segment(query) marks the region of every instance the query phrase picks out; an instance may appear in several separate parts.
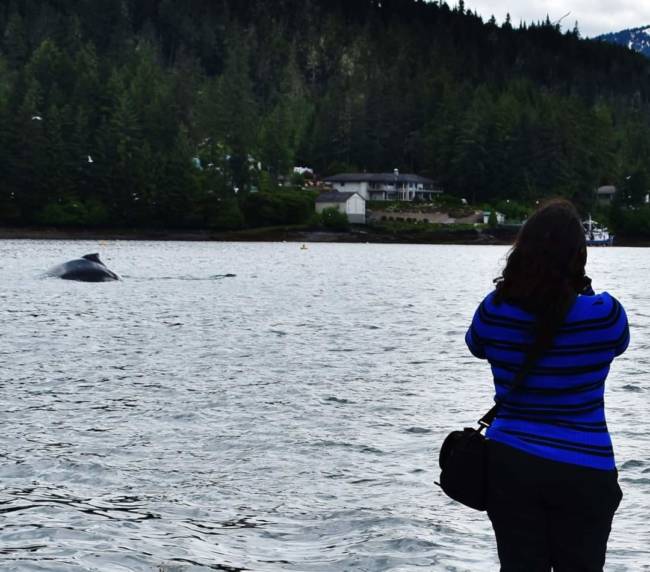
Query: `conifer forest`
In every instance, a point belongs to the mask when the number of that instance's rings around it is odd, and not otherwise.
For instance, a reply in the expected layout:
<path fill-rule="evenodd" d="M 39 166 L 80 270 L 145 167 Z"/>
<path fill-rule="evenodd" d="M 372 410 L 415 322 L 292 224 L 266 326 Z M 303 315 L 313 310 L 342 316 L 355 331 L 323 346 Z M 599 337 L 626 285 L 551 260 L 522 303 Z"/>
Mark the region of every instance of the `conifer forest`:
<path fill-rule="evenodd" d="M 582 38 L 578 27 L 565 31 L 548 20 L 522 25 L 482 19 L 461 1 L 456 5 L 412 0 L 0 0 L 0 225 L 60 225 L 227 229 L 305 221 L 313 211 L 313 193 L 278 186 L 278 181 L 291 181 L 294 166 L 308 166 L 319 176 L 352 171 L 386 172 L 396 169 L 433 178 L 452 196 L 480 205 L 507 200 L 529 205 L 550 196 L 569 196 L 586 212 L 593 207 L 594 188 L 611 183 L 622 190 L 609 218 L 631 234 L 650 235 L 650 215 L 643 201 L 650 185 L 650 60 L 624 47 Z"/>

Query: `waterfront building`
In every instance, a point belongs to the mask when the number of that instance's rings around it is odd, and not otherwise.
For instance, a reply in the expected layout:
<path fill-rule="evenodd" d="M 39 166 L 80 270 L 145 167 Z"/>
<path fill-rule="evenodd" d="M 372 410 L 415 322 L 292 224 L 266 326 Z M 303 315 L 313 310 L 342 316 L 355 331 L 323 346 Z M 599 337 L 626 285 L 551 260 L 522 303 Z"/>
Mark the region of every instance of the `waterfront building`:
<path fill-rule="evenodd" d="M 334 191 L 321 194 L 316 200 L 316 213 L 322 213 L 325 209 L 334 208 L 347 215 L 349 222 L 357 224 L 366 224 L 366 201 L 359 193 L 353 192 L 343 192 Z"/>
<path fill-rule="evenodd" d="M 617 192 L 617 188 L 612 185 L 600 186 L 596 191 L 597 202 L 602 205 L 610 205 L 614 200 L 614 198 Z"/>
<path fill-rule="evenodd" d="M 501 225 L 505 224 L 506 216 L 502 212 L 495 211 L 495 215 L 497 224 Z M 492 211 L 484 211 L 482 214 L 483 220 L 483 224 L 489 224 L 489 221 Z"/>
<path fill-rule="evenodd" d="M 418 200 L 430 202 L 438 195 L 442 194 L 443 190 L 437 186 L 433 180 L 414 174 L 401 174 L 397 169 L 392 173 L 344 173 L 325 178 L 324 182 L 330 185 L 335 191 L 357 193 L 366 200 L 381 201 L 413 201 Z"/>

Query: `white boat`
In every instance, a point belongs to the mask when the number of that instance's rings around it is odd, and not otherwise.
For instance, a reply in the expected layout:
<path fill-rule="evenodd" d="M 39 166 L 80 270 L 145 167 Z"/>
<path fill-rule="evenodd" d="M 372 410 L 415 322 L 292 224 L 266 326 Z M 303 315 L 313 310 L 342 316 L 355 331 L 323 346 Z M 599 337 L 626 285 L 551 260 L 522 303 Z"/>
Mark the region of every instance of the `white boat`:
<path fill-rule="evenodd" d="M 601 225 L 596 221 L 591 218 L 591 214 L 589 217 L 583 224 L 587 246 L 612 246 L 614 242 L 614 236 L 610 234 L 607 228 Z"/>

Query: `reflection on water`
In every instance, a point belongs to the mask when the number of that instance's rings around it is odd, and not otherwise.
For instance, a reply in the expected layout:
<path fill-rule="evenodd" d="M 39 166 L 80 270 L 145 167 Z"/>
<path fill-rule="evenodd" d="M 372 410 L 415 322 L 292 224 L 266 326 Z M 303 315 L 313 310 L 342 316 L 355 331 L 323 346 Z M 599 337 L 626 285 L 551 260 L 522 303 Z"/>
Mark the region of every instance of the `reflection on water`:
<path fill-rule="evenodd" d="M 4 571 L 240 571 L 437 570 L 482 571 L 496 569 L 495 548 L 487 517 L 450 503 L 434 486 L 438 445 L 449 430 L 471 422 L 489 405 L 491 389 L 486 366 L 465 351 L 462 336 L 477 303 L 488 290 L 506 251 L 503 247 L 348 245 L 245 244 L 112 242 L 100 248 L 95 242 L 0 241 L 0 387 L 4 437 L 0 443 L 0 568 Z M 650 570 L 650 535 L 646 523 L 650 488 L 648 379 L 649 295 L 644 281 L 650 262 L 647 249 L 591 250 L 590 269 L 596 289 L 612 291 L 626 306 L 632 326 L 632 347 L 613 367 L 608 388 L 608 413 L 625 497 L 614 524 L 607 570 Z M 119 283 L 85 284 L 40 277 L 52 265 L 99 249 L 106 263 L 125 279 Z"/>

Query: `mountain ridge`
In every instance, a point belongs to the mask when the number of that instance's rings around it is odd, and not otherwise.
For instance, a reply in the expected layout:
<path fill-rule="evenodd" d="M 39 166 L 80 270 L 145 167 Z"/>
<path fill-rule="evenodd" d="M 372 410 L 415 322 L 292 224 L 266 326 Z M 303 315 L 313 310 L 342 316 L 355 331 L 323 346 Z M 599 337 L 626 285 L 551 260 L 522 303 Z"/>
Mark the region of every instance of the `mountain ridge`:
<path fill-rule="evenodd" d="M 631 50 L 641 53 L 650 58 L 650 24 L 643 26 L 622 30 L 618 32 L 614 32 L 600 35 L 595 39 L 627 47 Z"/>

